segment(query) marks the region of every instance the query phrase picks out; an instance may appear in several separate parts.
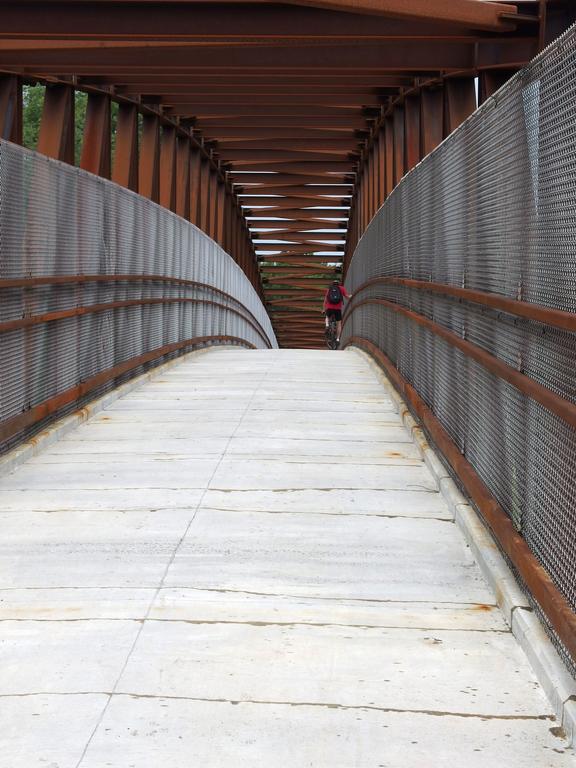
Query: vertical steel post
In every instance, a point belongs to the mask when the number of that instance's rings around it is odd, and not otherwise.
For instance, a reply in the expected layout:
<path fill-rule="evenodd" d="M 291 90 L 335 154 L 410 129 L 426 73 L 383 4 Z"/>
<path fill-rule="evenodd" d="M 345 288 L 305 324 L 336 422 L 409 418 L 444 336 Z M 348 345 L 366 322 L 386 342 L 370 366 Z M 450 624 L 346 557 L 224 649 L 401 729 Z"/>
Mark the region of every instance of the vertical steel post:
<path fill-rule="evenodd" d="M 201 156 L 200 151 L 196 146 L 192 145 L 190 159 L 190 221 L 197 226 L 200 226 L 200 206 L 201 172 Z"/>
<path fill-rule="evenodd" d="M 394 129 L 393 133 L 394 157 L 394 187 L 398 184 L 405 172 L 404 120 L 404 108 L 401 106 L 396 106 L 393 112 L 393 125 Z"/>
<path fill-rule="evenodd" d="M 159 182 L 160 158 L 160 141 L 159 118 L 155 115 L 145 114 L 142 120 L 142 134 L 139 161 L 139 193 L 155 202 L 159 202 L 159 196 L 160 186 Z"/>
<path fill-rule="evenodd" d="M 176 158 L 176 213 L 183 218 L 190 220 L 190 159 L 191 147 L 190 138 L 183 136 L 177 137 Z"/>
<path fill-rule="evenodd" d="M 159 180 L 159 203 L 171 211 L 176 211 L 176 162 L 177 134 L 175 126 L 163 126 L 161 134 L 160 159 Z"/>
<path fill-rule="evenodd" d="M 135 105 L 120 103 L 118 111 L 115 138 L 115 148 L 112 180 L 117 183 L 133 191 L 138 192 L 138 112 Z"/>
<path fill-rule="evenodd" d="M 109 96 L 102 94 L 89 94 L 87 104 L 83 141 L 80 163 L 80 167 L 90 172 L 108 179 L 111 173 L 111 105 Z"/>
<path fill-rule="evenodd" d="M 384 126 L 385 136 L 386 175 L 385 184 L 385 194 L 388 198 L 394 187 L 394 122 L 392 116 L 386 118 Z"/>
<path fill-rule="evenodd" d="M 452 132 L 474 112 L 476 108 L 476 95 L 474 78 L 454 78 L 445 80 L 444 117 L 444 136 L 446 137 Z"/>
<path fill-rule="evenodd" d="M 483 103 L 497 91 L 506 81 L 512 77 L 516 70 L 505 69 L 503 70 L 486 70 L 480 73 L 479 77 L 478 100 L 479 105 Z"/>
<path fill-rule="evenodd" d="M 48 85 L 46 89 L 37 150 L 48 156 L 74 165 L 74 90 L 69 85 Z"/>
<path fill-rule="evenodd" d="M 209 208 L 209 228 L 208 233 L 212 239 L 216 239 L 217 212 L 218 204 L 218 182 L 217 173 L 210 163 L 209 175 L 210 179 Z"/>
<path fill-rule="evenodd" d="M 20 144 L 22 144 L 22 90 L 20 78 L 12 75 L 0 76 L 0 138 Z"/>
<path fill-rule="evenodd" d="M 404 106 L 404 135 L 405 153 L 404 168 L 405 172 L 410 171 L 421 160 L 420 151 L 420 96 L 415 94 L 406 95 Z"/>
<path fill-rule="evenodd" d="M 199 223 L 200 228 L 209 235 L 210 217 L 210 164 L 208 159 L 203 157 L 201 161 L 200 178 L 200 188 L 199 211 L 200 218 Z"/>
<path fill-rule="evenodd" d="M 382 205 L 386 197 L 386 155 L 385 134 L 385 130 L 383 126 L 381 126 L 378 133 L 378 176 L 378 185 L 377 202 L 378 208 Z"/>
<path fill-rule="evenodd" d="M 420 106 L 421 110 L 420 117 L 420 140 L 421 156 L 424 157 L 428 154 L 440 144 L 443 138 L 443 92 L 441 88 L 424 88 L 421 93 Z"/>
<path fill-rule="evenodd" d="M 222 247 L 224 244 L 224 221 L 225 215 L 226 189 L 224 183 L 220 180 L 217 181 L 217 197 L 218 195 L 215 233 L 215 239 Z"/>

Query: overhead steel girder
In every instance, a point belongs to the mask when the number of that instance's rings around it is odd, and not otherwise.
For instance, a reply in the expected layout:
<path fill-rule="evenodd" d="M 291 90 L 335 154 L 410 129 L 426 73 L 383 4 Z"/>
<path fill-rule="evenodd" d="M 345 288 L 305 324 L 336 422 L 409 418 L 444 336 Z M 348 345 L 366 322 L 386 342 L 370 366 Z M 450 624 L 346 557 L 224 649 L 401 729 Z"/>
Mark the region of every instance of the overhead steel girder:
<path fill-rule="evenodd" d="M 483 11 L 484 20 L 491 23 L 481 24 L 477 14 L 455 17 L 418 16 L 394 17 L 391 12 L 376 16 L 355 12 L 351 4 L 348 9 L 331 9 L 307 7 L 291 8 L 274 4 L 260 4 L 254 13 L 246 13 L 246 5 L 235 7 L 230 3 L 223 14 L 217 4 L 194 3 L 194 11 L 190 13 L 190 3 L 163 3 L 161 13 L 156 4 L 140 3 L 137 11 L 122 2 L 108 3 L 103 13 L 101 0 L 84 0 L 80 3 L 53 1 L 49 5 L 20 0 L 3 3 L 1 35 L 13 38 L 37 36 L 61 38 L 135 39 L 155 40 L 212 37 L 246 38 L 254 36 L 277 37 L 381 37 L 387 39 L 402 37 L 453 37 L 482 29 L 501 31 L 508 26 L 499 21 L 496 13 Z M 458 0 L 449 0 L 450 7 L 458 6 Z M 415 5 L 405 0 L 403 6 Z"/>
<path fill-rule="evenodd" d="M 321 199 L 323 200 L 334 199 L 342 200 L 343 204 L 348 204 L 351 189 L 343 186 L 333 185 L 326 185 L 326 188 L 320 186 L 316 187 L 303 185 L 281 186 L 270 185 L 265 187 L 258 187 L 246 186 L 237 191 L 243 201 L 256 203 L 257 196 L 273 201 L 273 196 L 278 195 L 297 196 L 301 199 Z"/>
<path fill-rule="evenodd" d="M 356 108 L 366 106 L 379 107 L 387 103 L 387 94 L 373 93 L 365 91 L 327 92 L 317 89 L 317 93 L 265 93 L 248 90 L 244 93 L 233 93 L 225 94 L 210 92 L 204 92 L 197 94 L 190 94 L 184 90 L 180 93 L 163 92 L 159 102 L 162 106 L 176 109 L 193 111 L 196 104 L 200 104 L 203 111 L 209 104 L 213 110 L 214 105 L 222 105 L 223 102 L 230 106 L 238 105 L 245 106 L 247 102 L 251 105 L 312 105 L 316 107 L 332 106 L 351 107 Z M 142 98 L 146 100 L 145 91 Z"/>
<path fill-rule="evenodd" d="M 263 135 L 242 139 L 228 139 L 219 137 L 217 144 L 218 150 L 222 152 L 230 152 L 238 150 L 245 153 L 253 148 L 258 152 L 272 150 L 292 151 L 297 150 L 311 152 L 343 152 L 348 153 L 357 152 L 360 141 L 351 131 L 348 135 L 342 133 L 337 137 L 333 135 L 323 137 L 321 133 L 318 138 L 310 137 L 299 137 L 295 130 L 295 135 L 283 138 L 267 138 Z"/>
<path fill-rule="evenodd" d="M 213 117 L 202 117 L 195 123 L 201 130 L 213 135 L 218 135 L 221 129 L 254 128 L 261 130 L 267 128 L 298 128 L 322 130 L 326 129 L 333 130 L 339 129 L 344 130 L 368 130 L 367 120 L 372 116 L 365 116 L 359 111 L 354 114 L 337 115 L 333 113 L 315 116 L 305 114 L 299 115 L 262 115 L 257 117 L 250 115 L 233 115 Z M 371 118 L 376 120 L 376 115 Z"/>
<path fill-rule="evenodd" d="M 307 176 L 311 174 L 318 174 L 329 183 L 334 181 L 338 177 L 348 177 L 354 170 L 354 166 L 352 162 L 335 161 L 329 162 L 311 160 L 309 161 L 283 163 L 277 162 L 264 163 L 264 168 L 262 163 L 252 163 L 244 162 L 241 166 L 236 169 L 236 172 L 243 171 L 249 172 L 250 171 L 258 172 L 267 170 L 273 172 L 280 170 L 290 171 L 290 174 Z M 230 165 L 235 166 L 232 160 Z"/>
<path fill-rule="evenodd" d="M 353 173 L 350 179 L 331 178 L 324 175 L 304 175 L 289 173 L 281 173 L 267 174 L 259 172 L 247 173 L 235 172 L 232 169 L 229 173 L 236 185 L 240 186 L 246 191 L 269 186 L 300 186 L 304 184 L 316 185 L 319 192 L 323 186 L 327 187 L 336 185 L 351 190 L 353 183 Z M 257 184 L 259 187 L 247 187 L 252 184 Z"/>
<path fill-rule="evenodd" d="M 300 88 L 327 87 L 395 89 L 409 87 L 414 83 L 411 77 L 390 72 L 385 74 L 374 74 L 363 72 L 324 72 L 320 74 L 312 72 L 302 72 L 292 73 L 279 70 L 266 70 L 266 72 L 234 70 L 232 73 L 224 71 L 203 73 L 200 83 L 195 73 L 171 73 L 161 74 L 150 72 L 143 75 L 139 73 L 125 73 L 120 76 L 94 75 L 80 78 L 80 83 L 102 87 L 113 85 L 118 88 L 121 92 L 127 88 L 149 92 L 159 89 L 163 91 L 173 87 L 204 88 L 212 92 L 212 88 L 228 89 L 238 87 L 242 89 L 259 88 L 264 89 L 277 88 Z"/>
<path fill-rule="evenodd" d="M 227 151 L 224 147 L 219 147 L 218 152 L 224 161 L 232 163 L 237 167 L 245 163 L 283 163 L 297 161 L 313 161 L 318 160 L 324 162 L 328 161 L 337 163 L 346 162 L 349 166 L 353 163 L 355 158 L 347 157 L 354 154 L 346 148 L 336 151 L 328 149 L 324 150 L 312 149 L 308 151 L 303 149 L 291 150 L 283 150 L 246 147 Z"/>
<path fill-rule="evenodd" d="M 145 44 L 135 45 L 97 42 L 97 47 L 90 47 L 90 43 L 71 43 L 69 47 L 48 48 L 48 44 L 36 43 L 37 47 L 26 50 L 10 47 L 9 41 L 0 41 L 0 68 L 16 67 L 36 72 L 63 74 L 68 72 L 79 75 L 96 71 L 102 74 L 128 68 L 132 71 L 189 71 L 195 67 L 214 68 L 279 67 L 292 72 L 336 67 L 345 70 L 374 70 L 384 72 L 390 69 L 405 71 L 470 70 L 477 66 L 510 66 L 530 60 L 537 51 L 537 45 L 533 38 L 506 38 L 501 40 L 475 43 L 435 41 L 422 42 L 409 40 L 362 44 L 361 57 L 356 45 L 297 46 L 298 56 L 294 55 L 294 46 L 289 55 L 283 47 L 236 47 Z"/>

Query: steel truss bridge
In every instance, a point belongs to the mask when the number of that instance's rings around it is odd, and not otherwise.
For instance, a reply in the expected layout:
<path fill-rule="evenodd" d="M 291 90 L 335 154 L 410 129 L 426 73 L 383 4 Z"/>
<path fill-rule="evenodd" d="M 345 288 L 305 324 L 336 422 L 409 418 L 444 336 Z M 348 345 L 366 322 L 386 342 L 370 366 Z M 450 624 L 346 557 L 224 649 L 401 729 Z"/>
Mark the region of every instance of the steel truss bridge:
<path fill-rule="evenodd" d="M 269 467 L 264 480 L 249 466 L 237 469 L 270 496 L 280 459 L 292 464 L 296 455 L 278 440 L 301 440 L 303 472 L 328 472 L 324 490 L 346 492 L 339 508 L 315 499 L 325 518 L 357 503 L 368 516 L 377 502 L 363 497 L 375 482 L 365 464 L 428 464 L 459 499 L 453 517 L 467 528 L 461 505 L 478 512 L 515 587 L 495 598 L 527 650 L 552 703 L 556 737 L 571 738 L 576 718 L 576 31 L 576 10 L 570 0 L 284 0 L 204 0 L 1 0 L 0 13 L 0 460 L 7 479 L 0 478 L 0 515 L 14 516 L 28 491 L 33 510 L 58 511 L 51 494 L 84 486 L 39 484 L 32 464 L 56 466 L 66 453 L 48 445 L 144 380 L 150 388 L 119 412 L 160 402 L 149 426 L 131 434 L 130 418 L 97 437 L 117 457 L 117 440 L 129 440 L 137 464 L 147 451 L 181 461 L 175 425 L 182 399 L 183 427 L 193 430 L 204 399 L 206 424 L 219 423 L 219 408 L 242 408 L 238 428 L 200 427 L 197 460 L 219 455 L 208 475 L 189 467 L 198 485 L 166 486 L 155 503 L 170 495 L 203 489 L 176 553 L 245 426 L 249 459 Z M 371 434 L 372 402 L 399 408 L 398 421 L 382 422 L 384 431 L 408 424 L 421 449 L 388 449 L 359 447 Z M 344 312 L 340 355 L 324 352 L 323 293 L 338 278 L 353 295 Z M 339 489 L 332 462 L 346 464 L 336 445 L 348 442 L 360 479 Z M 86 768 L 108 764 L 89 760 L 98 724 L 80 753 L 61 764 Z M 338 749 L 330 757 L 282 757 L 278 765 L 338 765 Z M 402 399 L 375 389 L 367 360 L 371 360 Z M 31 146 L 31 92 L 43 89 L 36 137 Z M 343 425 L 331 448 L 314 416 Z M 11 753 L 9 768 L 33 765 L 24 748 Z M 566 749 L 557 750 L 536 765 L 565 766 Z M 250 491 L 235 477 L 219 479 L 228 493 Z M 137 621 L 162 621 L 162 611 L 151 603 Z M 106 493 L 115 489 L 113 462 L 104 481 L 91 478 Z M 120 689 L 125 669 L 112 686 L 93 695 L 132 695 Z M 321 488 L 317 480 L 294 480 L 298 494 Z M 149 486 L 140 474 L 126 486 L 136 496 Z M 177 558 L 174 553 L 161 580 L 153 583 L 158 597 Z M 259 605 L 249 619 L 269 621 L 271 607 Z M 364 438 L 354 433 L 352 413 L 366 420 Z M 79 437 L 70 469 L 89 451 Z M 258 765 L 261 755 L 247 751 L 237 765 Z M 338 370 L 348 371 L 349 392 L 338 389 Z M 273 432 L 278 410 L 294 421 Z M 539 618 L 531 629 L 521 623 L 522 610 Z M 231 512 L 224 497 L 215 493 L 214 509 Z M 212 605 L 200 623 L 219 623 Z M 381 493 L 408 490 L 395 479 Z M 442 458 L 429 459 L 425 434 Z M 530 643 L 537 626 L 545 634 L 541 645 Z M 350 707 L 366 712 L 374 705 L 365 700 Z M 0 697 L 33 693 L 2 688 Z M 318 537 L 315 527 L 289 536 Z M 20 589 L 18 576 L 0 592 Z M 129 749 L 110 764 L 125 766 Z"/>

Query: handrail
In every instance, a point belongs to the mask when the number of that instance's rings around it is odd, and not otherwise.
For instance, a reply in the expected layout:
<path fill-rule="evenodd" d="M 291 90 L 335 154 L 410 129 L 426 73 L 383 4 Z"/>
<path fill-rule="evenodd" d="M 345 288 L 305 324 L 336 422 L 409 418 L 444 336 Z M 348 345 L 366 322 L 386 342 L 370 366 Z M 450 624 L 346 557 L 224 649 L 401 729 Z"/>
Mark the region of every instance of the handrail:
<path fill-rule="evenodd" d="M 419 325 L 426 328 L 458 349 L 495 375 L 513 385 L 516 389 L 530 397 L 558 416 L 571 426 L 576 428 L 576 405 L 563 398 L 474 344 L 463 339 L 439 324 L 414 311 L 393 302 L 382 299 L 366 299 L 360 301 L 351 308 L 350 314 L 363 305 L 379 305 L 403 315 Z"/>
<path fill-rule="evenodd" d="M 370 341 L 361 337 L 351 336 L 343 346 L 355 345 L 369 353 L 383 368 L 395 387 L 420 419 L 450 464 L 472 499 L 493 531 L 504 551 L 516 568 L 537 602 L 546 608 L 547 616 L 567 650 L 576 658 L 576 615 L 567 600 L 554 583 L 550 575 L 531 551 L 526 541 L 514 528 L 513 523 L 471 465 L 461 452 L 439 420 L 414 388 L 402 375 L 386 354 Z"/>
<path fill-rule="evenodd" d="M 454 286 L 448 284 L 393 276 L 371 278 L 355 289 L 355 294 L 372 286 L 381 284 L 398 285 L 424 291 L 453 297 L 501 311 L 524 319 L 531 320 L 572 332 L 576 332 L 576 313 L 569 312 L 529 302 L 515 300 L 499 294 Z"/>

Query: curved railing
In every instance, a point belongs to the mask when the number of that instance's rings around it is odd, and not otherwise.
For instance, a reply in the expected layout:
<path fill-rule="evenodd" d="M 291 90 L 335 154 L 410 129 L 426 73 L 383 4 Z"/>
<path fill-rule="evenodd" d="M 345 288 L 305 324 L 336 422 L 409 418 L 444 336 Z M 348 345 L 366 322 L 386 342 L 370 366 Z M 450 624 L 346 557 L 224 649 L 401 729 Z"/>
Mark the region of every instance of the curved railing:
<path fill-rule="evenodd" d="M 343 343 L 361 346 L 377 358 L 421 418 L 497 536 L 501 546 L 516 569 L 569 666 L 576 671 L 576 203 L 576 28 L 571 29 L 492 97 L 452 135 L 403 179 L 367 227 L 350 263 L 345 284 L 355 295 L 344 321 Z"/>
<path fill-rule="evenodd" d="M 240 266 L 214 241 L 190 223 L 145 198 L 101 178 L 7 142 L 0 142 L 0 389 L 0 450 L 5 450 L 43 427 L 50 418 L 63 414 L 126 379 L 175 355 L 202 345 L 225 343 L 260 348 L 277 346 L 272 326 L 261 300 Z"/>

